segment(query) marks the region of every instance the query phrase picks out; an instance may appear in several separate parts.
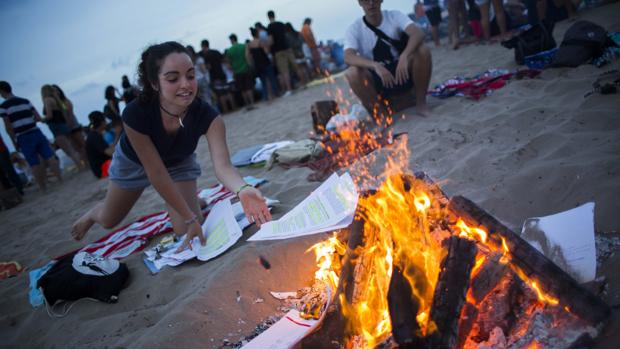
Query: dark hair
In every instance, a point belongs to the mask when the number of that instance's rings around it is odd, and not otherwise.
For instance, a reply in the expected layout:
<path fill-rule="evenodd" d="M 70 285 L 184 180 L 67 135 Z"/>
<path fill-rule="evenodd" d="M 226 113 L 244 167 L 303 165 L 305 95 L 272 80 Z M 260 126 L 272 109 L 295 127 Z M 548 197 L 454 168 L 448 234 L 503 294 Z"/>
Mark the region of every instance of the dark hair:
<path fill-rule="evenodd" d="M 259 36 L 258 31 L 258 30 L 252 27 L 249 28 L 251 34 L 253 38 L 257 38 Z"/>
<path fill-rule="evenodd" d="M 267 13 L 268 18 L 275 18 L 275 14 L 273 10 L 269 10 Z"/>
<path fill-rule="evenodd" d="M 106 100 L 113 100 L 117 99 L 114 86 L 110 85 L 108 85 L 105 90 L 105 94 L 104 95 Z"/>
<path fill-rule="evenodd" d="M 149 47 L 142 53 L 140 63 L 138 67 L 138 84 L 142 87 L 141 92 L 139 95 L 139 100 L 145 103 L 153 102 L 158 99 L 158 93 L 153 87 L 159 85 L 158 76 L 159 72 L 164 59 L 171 53 L 182 53 L 186 54 L 192 58 L 190 54 L 184 46 L 177 42 L 170 41 L 164 43 L 153 45 Z"/>
<path fill-rule="evenodd" d="M 208 40 L 205 39 L 201 41 L 201 47 L 207 47 L 207 49 L 210 45 Z"/>
<path fill-rule="evenodd" d="M 287 31 L 297 35 L 298 33 L 294 28 L 290 22 L 287 22 L 285 25 Z"/>
<path fill-rule="evenodd" d="M 307 17 L 309 18 L 305 18 L 303 23 L 306 24 L 311 24 L 312 21 L 311 18 Z"/>
<path fill-rule="evenodd" d="M 99 128 L 101 125 L 106 123 L 104 114 L 102 112 L 98 111 L 92 111 L 88 116 L 90 122 L 89 127 L 89 128 L 94 129 L 92 130 Z"/>
<path fill-rule="evenodd" d="M 257 29 L 266 29 L 262 23 L 260 22 L 256 22 L 254 26 Z"/>
<path fill-rule="evenodd" d="M 122 78 L 122 86 L 125 90 L 126 89 L 131 87 L 131 84 L 127 76 L 128 75 L 123 75 Z"/>
<path fill-rule="evenodd" d="M 238 41 L 238 39 L 236 35 L 235 34 L 231 34 L 229 37 L 230 40 L 236 42 Z"/>
<path fill-rule="evenodd" d="M 61 101 L 65 101 L 67 100 L 66 96 L 63 91 L 58 85 L 54 84 L 52 86 L 58 93 L 58 95 Z"/>
<path fill-rule="evenodd" d="M 8 82 L 4 81 L 0 81 L 0 91 L 8 93 L 12 93 L 12 89 L 10 84 Z"/>

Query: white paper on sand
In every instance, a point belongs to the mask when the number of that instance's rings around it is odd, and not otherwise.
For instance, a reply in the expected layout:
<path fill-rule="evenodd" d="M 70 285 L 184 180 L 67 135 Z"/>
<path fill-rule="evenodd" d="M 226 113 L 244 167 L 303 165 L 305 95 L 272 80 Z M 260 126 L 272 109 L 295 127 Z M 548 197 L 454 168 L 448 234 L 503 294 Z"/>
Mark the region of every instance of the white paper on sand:
<path fill-rule="evenodd" d="M 334 173 L 314 191 L 298 205 L 279 219 L 264 224 L 258 232 L 248 239 L 248 241 L 270 240 L 283 239 L 319 233 L 343 228 L 351 224 L 357 204 L 358 196 L 355 185 L 347 172 L 341 176 Z"/>
<path fill-rule="evenodd" d="M 325 310 L 330 306 L 332 292 L 328 286 L 327 291 L 327 296 L 328 302 L 323 306 L 321 316 L 318 320 L 301 318 L 299 313 L 296 309 L 291 310 L 277 322 L 250 342 L 240 349 L 287 349 L 291 348 L 301 340 L 306 335 L 314 330 L 324 319 L 326 312 Z"/>
<path fill-rule="evenodd" d="M 202 226 L 203 233 L 207 239 L 207 243 L 202 247 L 197 237 L 191 243 L 192 247 L 176 254 L 176 249 L 183 243 L 180 241 L 174 245 L 167 251 L 162 253 L 160 258 L 153 260 L 154 265 L 159 269 L 166 265 L 171 266 L 175 266 L 195 257 L 203 261 L 213 258 L 222 253 L 232 246 L 242 235 L 241 229 L 236 220 L 230 200 L 222 200 L 213 207 Z M 147 252 L 147 257 L 151 257 Z"/>
<path fill-rule="evenodd" d="M 270 293 L 273 297 L 277 299 L 282 300 L 289 298 L 294 298 L 297 296 L 297 292 L 278 292 L 270 291 Z"/>
<path fill-rule="evenodd" d="M 523 225 L 521 236 L 533 246 L 579 282 L 584 283 L 594 280 L 596 276 L 596 252 L 594 232 L 594 212 L 595 204 L 590 202 L 576 208 L 548 216 L 530 218 L 526 219 Z"/>

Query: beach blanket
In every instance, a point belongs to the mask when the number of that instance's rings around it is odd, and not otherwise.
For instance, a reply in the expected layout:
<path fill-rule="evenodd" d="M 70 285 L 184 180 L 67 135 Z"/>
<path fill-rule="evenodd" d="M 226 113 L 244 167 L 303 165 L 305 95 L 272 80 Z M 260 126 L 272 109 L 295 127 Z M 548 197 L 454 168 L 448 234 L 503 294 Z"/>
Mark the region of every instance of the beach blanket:
<path fill-rule="evenodd" d="M 504 87 L 508 81 L 514 78 L 518 79 L 527 78 L 533 78 L 538 76 L 542 72 L 539 70 L 529 69 L 525 69 L 510 71 L 503 69 L 492 69 L 473 77 L 462 77 L 458 76 L 448 80 L 432 89 L 429 94 L 440 99 L 456 96 L 463 96 L 475 100 L 479 100 L 484 97 L 490 95 L 495 90 Z"/>
<path fill-rule="evenodd" d="M 18 262 L 14 261 L 9 261 L 11 262 L 0 262 L 0 280 L 2 280 L 15 276 L 24 270 L 24 269 Z"/>
<path fill-rule="evenodd" d="M 81 249 L 75 250 L 54 258 L 54 262 L 77 252 L 87 252 L 96 256 L 117 259 L 122 259 L 132 254 L 143 250 L 149 241 L 155 237 L 172 232 L 172 225 L 166 211 L 145 216 L 132 223 L 126 225 L 113 231 L 94 242 L 85 246 Z M 199 197 L 205 200 L 207 205 L 201 210 L 205 218 L 214 204 L 222 200 L 233 197 L 236 195 L 220 184 L 197 193 Z M 37 302 L 40 298 L 33 286 L 44 274 L 41 269 L 48 268 L 49 264 L 41 268 L 30 271 L 30 287 L 31 293 L 29 296 L 32 305 L 36 307 L 41 304 L 32 304 L 33 301 Z M 265 179 L 246 176 L 244 180 L 255 187 L 267 181 Z"/>

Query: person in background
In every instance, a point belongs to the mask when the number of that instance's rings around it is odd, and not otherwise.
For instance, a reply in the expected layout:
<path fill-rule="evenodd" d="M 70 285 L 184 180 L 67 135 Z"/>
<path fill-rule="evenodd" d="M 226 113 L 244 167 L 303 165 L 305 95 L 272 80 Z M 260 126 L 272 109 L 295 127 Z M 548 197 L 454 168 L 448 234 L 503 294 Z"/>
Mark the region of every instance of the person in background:
<path fill-rule="evenodd" d="M 1 136 L 0 139 L 0 172 L 3 174 L 0 176 L 0 180 L 5 188 L 9 188 L 14 187 L 20 195 L 23 195 L 24 193 L 23 189 L 25 184 L 15 170 L 12 163 L 10 154 L 8 149 L 5 144 Z"/>
<path fill-rule="evenodd" d="M 311 53 L 311 56 L 314 73 L 313 75 L 317 76 L 321 74 L 321 59 L 317 44 L 312 31 L 311 26 L 312 21 L 311 18 L 305 18 L 301 31 L 301 34 L 303 38 Z"/>
<path fill-rule="evenodd" d="M 65 114 L 68 114 L 68 108 L 61 100 L 56 90 L 50 85 L 47 84 L 42 86 L 41 91 L 42 100 L 44 105 L 44 119 L 54 137 L 54 144 L 60 149 L 69 157 L 79 170 L 84 169 L 86 165 L 85 161 L 83 162 L 80 155 L 73 147 L 69 137 L 71 132 L 66 120 Z"/>
<path fill-rule="evenodd" d="M 298 74 L 301 74 L 300 81 L 309 81 L 309 72 L 308 65 L 309 59 L 307 59 L 304 50 L 305 41 L 304 40 L 300 33 L 296 31 L 290 22 L 285 23 L 286 29 L 286 38 L 289 45 L 294 55 L 295 60 L 295 64 Z"/>
<path fill-rule="evenodd" d="M 106 104 L 104 105 L 103 112 L 107 119 L 111 121 L 118 120 L 120 119 L 120 111 L 119 104 L 120 100 L 117 96 L 115 87 L 111 85 L 108 85 L 105 90 L 105 94 L 104 95 L 106 100 Z"/>
<path fill-rule="evenodd" d="M 439 0 L 424 0 L 423 4 L 425 13 L 429 21 L 431 29 L 431 35 L 436 47 L 440 47 L 439 29 L 439 25 L 442 19 L 441 16 L 441 9 L 439 5 Z M 455 0 L 448 0 L 453 1 Z"/>
<path fill-rule="evenodd" d="M 122 78 L 122 84 L 123 92 L 121 100 L 127 105 L 128 104 L 135 99 L 138 95 L 138 90 L 135 86 L 131 84 L 127 75 L 123 75 Z"/>
<path fill-rule="evenodd" d="M 198 84 L 199 92 L 199 96 L 205 101 L 209 103 L 213 103 L 211 91 L 209 73 L 206 67 L 204 59 L 202 56 L 197 54 L 192 46 L 188 45 L 186 48 L 190 54 L 191 59 L 194 63 L 195 71 L 195 78 Z"/>
<path fill-rule="evenodd" d="M 122 129 L 120 125 L 114 129 L 115 140 L 111 145 L 103 139 L 106 132 L 106 121 L 104 115 L 98 111 L 92 111 L 89 115 L 90 124 L 86 142 L 86 146 L 90 167 L 93 174 L 98 178 L 108 177 L 108 170 L 116 144 L 120 136 Z"/>
<path fill-rule="evenodd" d="M 86 164 L 87 160 L 85 145 L 85 139 L 82 125 L 78 121 L 75 115 L 73 103 L 66 96 L 61 88 L 57 85 L 52 85 L 56 91 L 61 102 L 65 110 L 64 116 L 67 124 L 70 130 L 69 139 L 73 148 L 78 154 L 82 163 Z"/>
<path fill-rule="evenodd" d="M 254 77 L 250 70 L 247 60 L 248 60 L 246 49 L 246 45 L 238 42 L 238 37 L 234 34 L 230 34 L 229 39 L 232 45 L 226 50 L 225 57 L 226 55 L 226 60 L 234 74 L 234 80 L 236 89 L 241 92 L 244 104 L 248 110 L 253 109 L 254 99 L 254 88 L 255 82 Z"/>
<path fill-rule="evenodd" d="M 138 73 L 141 90 L 139 98 L 126 107 L 122 117 L 124 127 L 118 144 L 115 148 L 110 167 L 108 186 L 105 199 L 87 212 L 74 223 L 71 234 L 77 240 L 81 240 L 95 223 L 107 229 L 117 226 L 127 215 L 146 187 L 152 185 L 166 204 L 174 232 L 179 236 L 186 235 L 179 251 L 189 247 L 194 238 L 198 238 L 203 246 L 207 243 L 201 227 L 204 220 L 198 201 L 196 181 L 201 172 L 195 153 L 198 142 L 203 135 L 207 138 L 215 175 L 220 182 L 238 197 L 248 220 L 259 226 L 272 218 L 260 190 L 246 183 L 231 163 L 227 145 L 225 124 L 217 112 L 206 102 L 197 97 L 197 84 L 194 73 L 194 65 L 185 47 L 175 41 L 150 46 L 142 53 Z"/>
<path fill-rule="evenodd" d="M 16 97 L 12 92 L 12 88 L 8 82 L 4 81 L 0 81 L 0 94 L 5 100 L 0 106 L 0 116 L 4 119 L 6 130 L 12 141 L 15 149 L 22 152 L 31 168 L 36 182 L 41 192 L 46 190 L 46 165 L 49 166 L 53 174 L 61 181 L 62 179 L 57 160 L 47 138 L 43 134 L 36 124 L 37 122 L 42 121 L 39 113 L 27 99 Z M 46 164 L 41 164 L 40 158 L 44 160 Z"/>
<path fill-rule="evenodd" d="M 490 7 L 492 2 L 495 15 L 500 32 L 501 39 L 505 38 L 507 34 L 507 26 L 506 17 L 503 5 L 502 0 L 475 0 L 476 3 L 480 9 L 482 29 L 483 33 L 483 37 L 486 41 L 490 40 L 491 35 L 490 14 Z"/>
<path fill-rule="evenodd" d="M 365 15 L 350 25 L 345 35 L 345 61 L 349 66 L 345 74 L 351 88 L 367 110 L 372 113 L 376 107 L 383 108 L 379 103 L 379 97 L 388 98 L 408 92 L 415 92 L 417 114 L 427 115 L 429 111 L 426 101 L 426 96 L 432 72 L 432 60 L 430 50 L 423 44 L 424 34 L 403 12 L 381 10 L 382 0 L 357 0 Z M 379 30 L 393 41 L 399 39 L 404 31 L 408 36 L 406 46 L 400 53 L 394 45 L 380 38 L 370 27 Z"/>
<path fill-rule="evenodd" d="M 223 56 L 219 51 L 210 49 L 209 41 L 205 39 L 201 43 L 201 50 L 199 54 L 203 58 L 211 80 L 211 87 L 217 98 L 223 114 L 236 109 L 236 104 L 230 90 L 230 88 L 227 82 L 227 78 L 222 67 Z"/>
<path fill-rule="evenodd" d="M 276 21 L 274 12 L 270 10 L 267 14 L 270 23 L 267 28 L 269 35 L 270 48 L 279 74 L 280 86 L 286 91 L 283 95 L 287 96 L 292 93 L 292 85 L 290 73 L 291 68 L 295 71 L 302 85 L 306 85 L 306 80 L 304 80 L 303 75 L 300 71 L 296 63 L 294 54 L 288 43 L 286 36 L 286 27 L 282 22 Z"/>
<path fill-rule="evenodd" d="M 263 97 L 270 101 L 275 97 L 276 93 L 277 82 L 275 74 L 274 67 L 267 54 L 268 47 L 266 43 L 261 42 L 258 29 L 250 28 L 252 39 L 246 46 L 247 52 L 248 62 L 261 81 L 263 89 Z"/>

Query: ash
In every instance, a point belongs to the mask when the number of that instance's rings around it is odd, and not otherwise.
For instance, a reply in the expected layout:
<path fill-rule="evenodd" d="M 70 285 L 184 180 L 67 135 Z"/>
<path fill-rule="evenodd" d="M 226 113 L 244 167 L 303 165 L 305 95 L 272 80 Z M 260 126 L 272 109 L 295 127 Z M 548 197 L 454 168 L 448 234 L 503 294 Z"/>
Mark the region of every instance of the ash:
<path fill-rule="evenodd" d="M 620 248 L 620 237 L 616 236 L 606 236 L 612 234 L 606 233 L 597 233 L 595 236 L 596 249 L 597 253 L 597 267 L 600 267 L 600 265 L 615 254 Z"/>
<path fill-rule="evenodd" d="M 251 333 L 241 338 L 236 342 L 232 342 L 227 338 L 222 341 L 221 349 L 228 348 L 239 349 L 246 345 L 253 339 L 268 329 L 279 320 L 290 310 L 295 309 L 309 318 L 314 318 L 318 319 L 324 306 L 328 301 L 327 285 L 321 282 L 317 282 L 310 287 L 306 287 L 298 290 L 295 298 L 284 299 L 282 305 L 277 307 L 277 311 L 276 315 L 271 316 L 259 323 Z"/>

